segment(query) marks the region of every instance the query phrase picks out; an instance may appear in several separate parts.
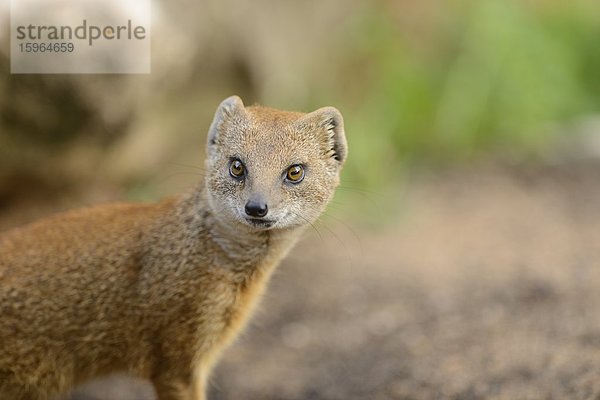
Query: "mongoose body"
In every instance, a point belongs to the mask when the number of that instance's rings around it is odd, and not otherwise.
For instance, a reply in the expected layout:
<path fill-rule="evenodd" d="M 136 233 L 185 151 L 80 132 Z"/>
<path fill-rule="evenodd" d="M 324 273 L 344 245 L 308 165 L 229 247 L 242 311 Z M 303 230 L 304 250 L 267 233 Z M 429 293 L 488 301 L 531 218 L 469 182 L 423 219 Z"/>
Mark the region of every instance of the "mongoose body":
<path fill-rule="evenodd" d="M 339 182 L 339 174 L 347 153 L 342 118 L 338 111 L 328 106 L 307 115 L 259 107 L 246 107 L 235 95 L 221 103 L 209 130 L 204 181 L 196 188 L 183 195 L 154 204 L 111 204 L 63 213 L 0 235 L 0 400 L 49 400 L 68 392 L 74 385 L 112 372 L 123 371 L 149 379 L 154 384 L 159 400 L 204 400 L 206 379 L 220 352 L 244 326 L 275 267 L 293 245 L 304 228 L 320 215 Z"/>

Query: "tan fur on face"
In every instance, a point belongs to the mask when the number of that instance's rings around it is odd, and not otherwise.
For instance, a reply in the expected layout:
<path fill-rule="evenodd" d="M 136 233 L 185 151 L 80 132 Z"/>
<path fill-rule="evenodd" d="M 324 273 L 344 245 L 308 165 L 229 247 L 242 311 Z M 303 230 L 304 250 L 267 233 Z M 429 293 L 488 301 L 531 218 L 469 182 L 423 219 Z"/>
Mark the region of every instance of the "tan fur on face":
<path fill-rule="evenodd" d="M 279 220 L 277 227 L 281 229 L 302 225 L 315 220 L 320 214 L 333 194 L 333 189 L 339 184 L 339 173 L 345 159 L 346 149 L 342 118 L 338 111 L 330 106 L 308 114 L 281 111 L 257 106 L 244 108 L 241 100 L 233 98 L 225 101 L 225 108 L 231 117 L 219 124 L 213 124 L 210 137 L 217 145 L 209 146 L 206 168 L 209 172 L 208 185 L 220 188 L 210 192 L 214 204 L 227 204 L 226 210 L 219 216 L 231 221 L 243 219 L 243 206 L 251 196 L 259 194 L 267 201 L 272 216 Z M 232 158 L 241 160 L 247 168 L 248 175 L 243 184 L 238 184 L 228 175 L 228 166 Z M 304 165 L 306 173 L 305 181 L 297 185 L 285 183 L 283 178 L 288 167 L 296 164 Z M 227 142 L 226 146 L 218 145 Z"/>
<path fill-rule="evenodd" d="M 206 182 L 187 194 L 152 205 L 113 204 L 64 213 L 0 235 L 0 399 L 46 400 L 70 390 L 75 384 L 116 371 L 127 371 L 152 381 L 160 399 L 204 400 L 205 382 L 220 352 L 243 327 L 265 287 L 273 270 L 295 242 L 304 227 L 317 218 L 333 194 L 346 153 L 342 117 L 336 109 L 326 108 L 307 114 L 287 112 L 260 107 L 245 108 L 240 99 L 234 96 L 225 100 L 219 107 L 209 132 Z M 269 230 L 250 226 L 242 215 L 248 196 L 260 192 L 269 202 L 269 217 L 278 220 Z M 284 181 L 282 173 L 294 162 L 306 165 L 306 179 L 296 186 Z M 247 164 L 248 176 L 244 182 L 235 181 L 227 172 L 231 157 L 239 157 Z"/>

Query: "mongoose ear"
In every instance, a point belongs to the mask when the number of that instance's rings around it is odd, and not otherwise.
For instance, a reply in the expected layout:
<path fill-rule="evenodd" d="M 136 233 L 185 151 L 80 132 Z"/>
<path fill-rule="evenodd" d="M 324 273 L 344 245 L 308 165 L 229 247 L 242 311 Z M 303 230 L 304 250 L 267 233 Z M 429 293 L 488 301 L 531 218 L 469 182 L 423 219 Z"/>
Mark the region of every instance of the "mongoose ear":
<path fill-rule="evenodd" d="M 209 150 L 219 143 L 219 136 L 222 132 L 225 121 L 234 124 L 239 124 L 245 117 L 246 113 L 244 105 L 240 97 L 234 95 L 227 98 L 221 102 L 216 111 L 212 122 L 210 126 L 207 139 L 208 143 L 207 149 Z"/>
<path fill-rule="evenodd" d="M 347 155 L 347 144 L 345 136 L 343 117 L 339 111 L 333 107 L 323 107 L 305 116 L 315 123 L 327 133 L 327 143 L 329 147 L 327 155 L 338 161 L 341 165 L 345 162 Z"/>

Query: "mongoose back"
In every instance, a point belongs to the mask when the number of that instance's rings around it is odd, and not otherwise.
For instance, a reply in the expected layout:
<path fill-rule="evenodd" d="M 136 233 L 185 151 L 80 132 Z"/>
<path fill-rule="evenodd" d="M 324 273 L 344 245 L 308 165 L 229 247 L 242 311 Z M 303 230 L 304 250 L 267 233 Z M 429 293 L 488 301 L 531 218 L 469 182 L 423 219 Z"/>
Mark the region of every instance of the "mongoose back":
<path fill-rule="evenodd" d="M 204 178 L 198 187 L 185 194 L 154 204 L 110 204 L 67 212 L 0 234 L 0 400 L 49 400 L 69 392 L 76 384 L 120 370 L 152 381 L 159 400 L 204 400 L 207 377 L 220 352 L 244 326 L 275 267 L 291 248 L 304 228 L 319 216 L 334 193 L 347 152 L 342 116 L 335 108 L 327 107 L 305 114 L 255 106 L 245 107 L 240 98 L 234 95 L 221 103 L 209 128 Z"/>

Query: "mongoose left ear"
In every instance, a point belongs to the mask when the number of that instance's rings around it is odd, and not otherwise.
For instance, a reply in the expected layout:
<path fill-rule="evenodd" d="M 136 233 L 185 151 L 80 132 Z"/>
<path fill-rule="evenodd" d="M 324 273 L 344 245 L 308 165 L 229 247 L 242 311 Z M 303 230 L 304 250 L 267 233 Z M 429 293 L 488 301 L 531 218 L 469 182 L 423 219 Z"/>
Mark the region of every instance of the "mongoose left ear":
<path fill-rule="evenodd" d="M 347 155 L 347 144 L 345 136 L 343 117 L 337 109 L 333 107 L 323 107 L 307 115 L 307 117 L 318 124 L 327 134 L 327 142 L 329 147 L 328 151 L 328 155 L 339 162 L 341 166 L 345 162 Z"/>
<path fill-rule="evenodd" d="M 208 132 L 208 144 L 207 148 L 209 152 L 214 146 L 218 144 L 220 135 L 221 135 L 226 123 L 234 124 L 240 124 L 245 118 L 246 113 L 244 105 L 240 97 L 234 95 L 229 97 L 222 101 L 216 111 Z"/>

